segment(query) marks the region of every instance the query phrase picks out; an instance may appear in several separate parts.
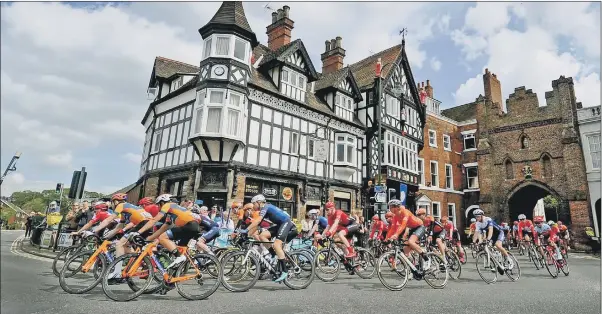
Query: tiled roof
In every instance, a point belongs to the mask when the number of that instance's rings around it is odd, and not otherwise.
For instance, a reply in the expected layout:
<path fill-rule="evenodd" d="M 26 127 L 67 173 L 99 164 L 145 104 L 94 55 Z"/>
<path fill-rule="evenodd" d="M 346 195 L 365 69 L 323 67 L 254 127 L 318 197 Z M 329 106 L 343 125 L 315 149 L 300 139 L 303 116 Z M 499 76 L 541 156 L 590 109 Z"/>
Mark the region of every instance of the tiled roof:
<path fill-rule="evenodd" d="M 379 57 L 380 58 L 383 66 L 393 62 L 398 58 L 402 50 L 402 45 L 400 44 L 377 53 L 355 63 L 350 66 L 358 86 L 360 90 L 367 88 L 372 86 L 375 78 L 375 67 Z M 386 77 L 389 71 L 392 67 L 387 65 L 382 72 L 382 76 Z"/>
<path fill-rule="evenodd" d="M 162 57 L 156 57 L 155 62 L 154 69 L 156 77 L 167 78 L 177 73 L 195 73 L 199 72 L 199 67 L 181 62 L 174 60 Z"/>
<path fill-rule="evenodd" d="M 349 67 L 345 67 L 341 69 L 324 75 L 322 74 L 321 74 L 319 79 L 315 84 L 315 90 L 317 91 L 328 87 L 335 86 L 342 78 L 347 77 L 348 73 L 350 69 Z"/>
<path fill-rule="evenodd" d="M 238 1 L 224 1 L 211 20 L 204 26 L 198 31 L 202 33 L 213 26 L 219 25 L 222 26 L 233 26 L 243 30 L 245 32 L 251 37 L 252 41 L 252 45 L 256 44 L 257 40 L 255 35 L 250 26 L 245 15 L 244 8 L 242 2 Z"/>
<path fill-rule="evenodd" d="M 441 115 L 442 115 L 458 122 L 474 119 L 476 118 L 476 103 L 470 103 L 446 109 L 441 111 Z"/>
<path fill-rule="evenodd" d="M 304 58 L 306 62 L 307 70 L 309 73 L 308 81 L 312 81 L 312 79 L 318 79 L 319 75 L 315 69 L 307 51 L 301 39 L 297 39 L 281 47 L 276 50 L 272 51 L 268 48 L 262 45 L 257 46 L 263 46 L 261 49 L 264 57 L 260 63 L 260 67 L 265 64 L 269 63 L 270 61 L 277 60 L 284 62 L 288 56 L 298 50 Z"/>
<path fill-rule="evenodd" d="M 133 183 L 121 189 L 109 194 L 105 195 L 106 196 L 110 196 L 119 193 L 127 193 L 133 189 L 136 185 L 136 182 Z"/>

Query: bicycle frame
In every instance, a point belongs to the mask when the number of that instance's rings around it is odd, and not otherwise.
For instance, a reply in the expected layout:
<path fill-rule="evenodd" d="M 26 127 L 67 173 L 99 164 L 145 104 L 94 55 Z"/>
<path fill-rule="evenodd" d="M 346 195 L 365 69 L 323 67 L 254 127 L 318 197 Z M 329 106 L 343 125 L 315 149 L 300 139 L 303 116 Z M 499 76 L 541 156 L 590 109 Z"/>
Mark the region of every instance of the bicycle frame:
<path fill-rule="evenodd" d="M 489 266 L 488 264 L 492 259 L 497 268 L 505 269 L 504 268 L 500 263 L 497 258 L 493 258 L 492 256 L 494 252 L 492 250 L 494 249 L 489 245 L 485 245 L 485 247 L 484 249 L 488 256 L 487 263 L 486 267 L 490 267 Z M 499 254 L 501 257 L 501 252 L 497 251 L 496 250 L 497 254 Z"/>
<path fill-rule="evenodd" d="M 395 257 L 401 256 L 402 259 L 405 264 L 408 265 L 413 272 L 418 272 L 418 270 L 414 265 L 408 258 L 402 248 L 403 247 L 407 245 L 403 243 L 399 243 L 398 245 L 395 245 L 394 254 L 395 252 Z"/>
<path fill-rule="evenodd" d="M 82 267 L 82 272 L 86 273 L 90 270 L 95 263 L 97 258 L 99 254 L 106 254 L 108 251 L 109 246 L 113 243 L 111 242 L 113 241 L 105 240 L 97 249 L 93 254 Z"/>
<path fill-rule="evenodd" d="M 195 278 L 200 275 L 200 271 L 194 262 L 191 258 L 188 253 L 188 247 L 177 246 L 179 253 L 184 255 L 195 269 L 195 274 L 188 275 L 180 277 L 174 277 L 165 269 L 163 267 L 157 257 L 152 250 L 158 245 L 154 243 L 150 243 L 143 248 L 142 252 L 131 265 L 127 265 L 122 272 L 122 278 L 128 277 L 132 277 L 136 275 L 138 267 L 142 264 L 144 257 L 149 256 L 154 267 L 155 267 L 161 272 L 163 279 L 166 283 L 172 283 L 189 280 Z"/>

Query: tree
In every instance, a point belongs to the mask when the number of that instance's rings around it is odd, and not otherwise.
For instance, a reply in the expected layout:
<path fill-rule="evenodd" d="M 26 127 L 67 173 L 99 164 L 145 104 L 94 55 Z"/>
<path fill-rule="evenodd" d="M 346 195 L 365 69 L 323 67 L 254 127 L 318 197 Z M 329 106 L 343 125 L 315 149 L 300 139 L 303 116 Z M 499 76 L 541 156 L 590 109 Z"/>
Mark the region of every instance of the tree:
<path fill-rule="evenodd" d="M 562 203 L 560 199 L 552 195 L 547 195 L 544 199 L 544 207 L 546 212 L 546 216 L 549 216 L 548 212 L 549 213 L 555 213 L 556 220 L 560 219 L 560 213 L 558 213 L 562 211 Z"/>
<path fill-rule="evenodd" d="M 54 190 L 44 190 L 40 192 L 27 190 L 15 192 L 11 195 L 11 202 L 28 213 L 32 211 L 37 212 L 45 213 L 48 204 L 53 201 L 59 201 L 60 193 L 58 193 Z M 67 213 L 74 201 L 67 197 L 70 188 L 65 188 L 63 192 L 63 198 L 60 207 L 61 214 Z M 102 193 L 86 191 L 86 197 L 93 198 L 99 198 L 103 195 Z"/>

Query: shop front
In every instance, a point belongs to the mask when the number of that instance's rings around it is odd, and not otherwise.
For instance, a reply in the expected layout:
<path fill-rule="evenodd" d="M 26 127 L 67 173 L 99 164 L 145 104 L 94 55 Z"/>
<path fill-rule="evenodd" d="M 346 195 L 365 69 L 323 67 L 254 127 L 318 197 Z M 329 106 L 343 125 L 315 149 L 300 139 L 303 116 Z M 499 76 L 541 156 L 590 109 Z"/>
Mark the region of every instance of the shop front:
<path fill-rule="evenodd" d="M 313 209 L 322 209 L 323 205 L 322 203 L 323 193 L 323 188 L 318 185 L 312 185 L 308 184 L 306 187 L 305 196 L 305 213 Z M 321 215 L 326 215 L 323 211 Z"/>
<path fill-rule="evenodd" d="M 297 187 L 293 185 L 275 182 L 271 182 L 250 178 L 247 177 L 245 181 L 244 198 L 244 202 L 247 203 L 251 201 L 252 197 L 258 194 L 262 194 L 266 197 L 267 202 L 276 206 L 287 212 L 292 218 L 297 218 L 298 211 L 297 206 L 297 197 L 296 193 Z"/>
<path fill-rule="evenodd" d="M 417 175 L 406 171 L 394 168 L 388 167 L 386 185 L 390 192 L 388 194 L 389 199 L 394 198 L 405 202 L 405 207 L 415 213 L 416 208 L 416 194 L 418 191 L 418 179 Z"/>

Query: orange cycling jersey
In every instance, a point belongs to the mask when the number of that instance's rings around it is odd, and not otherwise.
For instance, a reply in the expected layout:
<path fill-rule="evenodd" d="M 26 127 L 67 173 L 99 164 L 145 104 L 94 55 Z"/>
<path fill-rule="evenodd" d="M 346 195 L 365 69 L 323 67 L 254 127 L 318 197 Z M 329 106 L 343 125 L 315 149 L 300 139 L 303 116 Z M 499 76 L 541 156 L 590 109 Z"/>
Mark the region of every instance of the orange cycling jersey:
<path fill-rule="evenodd" d="M 396 233 L 391 233 L 391 237 L 394 234 L 398 234 L 401 232 L 403 232 L 406 227 L 412 229 L 418 228 L 423 225 L 423 221 L 417 217 L 410 211 L 404 207 L 400 208 L 400 212 L 393 217 L 391 225 L 392 227 L 396 227 Z M 389 233 L 387 236 L 389 237 Z"/>
<path fill-rule="evenodd" d="M 125 223 L 132 223 L 136 225 L 143 221 L 150 219 L 153 216 L 142 208 L 129 203 L 119 203 L 115 209 L 114 212 L 119 215 L 120 219 Z"/>
<path fill-rule="evenodd" d="M 164 214 L 168 218 L 171 220 L 176 227 L 180 227 L 185 225 L 190 222 L 195 221 L 195 218 L 191 211 L 184 207 L 179 206 L 175 203 L 165 203 L 161 208 L 160 212 Z"/>

